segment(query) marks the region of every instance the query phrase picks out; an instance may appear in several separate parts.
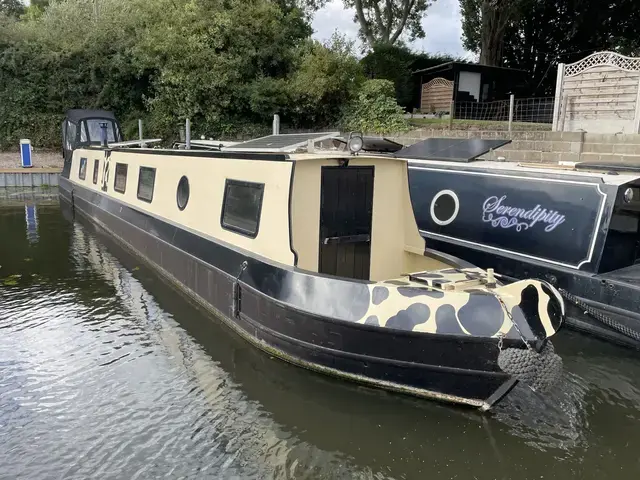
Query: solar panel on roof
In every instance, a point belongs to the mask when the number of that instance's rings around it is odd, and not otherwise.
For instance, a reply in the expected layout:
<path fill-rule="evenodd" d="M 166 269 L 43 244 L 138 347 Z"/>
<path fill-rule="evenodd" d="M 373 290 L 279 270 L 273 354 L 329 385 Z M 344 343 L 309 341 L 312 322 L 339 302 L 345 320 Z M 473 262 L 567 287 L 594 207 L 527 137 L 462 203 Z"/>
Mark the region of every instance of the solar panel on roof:
<path fill-rule="evenodd" d="M 404 148 L 395 153 L 394 157 L 413 159 L 438 160 L 461 162 L 469 162 L 486 153 L 493 149 L 498 148 L 511 142 L 511 140 L 458 139 L 440 138 L 430 138 Z"/>
<path fill-rule="evenodd" d="M 339 134 L 339 132 L 325 132 L 323 133 L 313 133 L 291 134 L 272 135 L 251 140 L 234 145 L 224 149 L 227 151 L 257 151 L 280 152 L 296 150 L 296 148 L 306 146 L 309 140 L 313 140 L 315 142 L 331 138 Z"/>

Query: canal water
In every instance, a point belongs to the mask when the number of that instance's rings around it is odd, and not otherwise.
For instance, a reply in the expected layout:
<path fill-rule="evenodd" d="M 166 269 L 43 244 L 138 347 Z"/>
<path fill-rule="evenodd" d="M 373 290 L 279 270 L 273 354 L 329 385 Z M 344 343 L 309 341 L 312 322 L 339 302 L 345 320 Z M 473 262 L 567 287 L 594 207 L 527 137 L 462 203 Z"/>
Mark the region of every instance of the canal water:
<path fill-rule="evenodd" d="M 153 271 L 92 226 L 64 217 L 54 191 L 22 195 L 6 191 L 0 193 L 0 479 L 149 479 L 154 478 L 249 479 L 634 479 L 640 477 L 640 355 L 566 331 L 554 343 L 565 361 L 566 373 L 561 384 L 545 397 L 520 387 L 490 414 L 363 388 L 302 370 L 258 352 L 164 283 Z"/>

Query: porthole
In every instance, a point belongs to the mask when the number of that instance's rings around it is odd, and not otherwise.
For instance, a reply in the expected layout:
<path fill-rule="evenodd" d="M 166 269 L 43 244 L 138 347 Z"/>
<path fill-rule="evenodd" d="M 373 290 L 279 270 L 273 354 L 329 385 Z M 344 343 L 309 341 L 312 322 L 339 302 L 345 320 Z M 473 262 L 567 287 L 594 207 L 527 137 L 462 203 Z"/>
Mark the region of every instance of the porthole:
<path fill-rule="evenodd" d="M 448 190 L 442 190 L 435 195 L 431 203 L 430 212 L 432 220 L 437 224 L 443 226 L 447 225 L 453 222 L 457 216 L 459 211 L 459 200 L 455 192 Z"/>
<path fill-rule="evenodd" d="M 187 205 L 189 199 L 190 191 L 189 182 L 186 176 L 182 176 L 178 183 L 177 190 L 177 205 L 180 211 L 184 210 Z"/>

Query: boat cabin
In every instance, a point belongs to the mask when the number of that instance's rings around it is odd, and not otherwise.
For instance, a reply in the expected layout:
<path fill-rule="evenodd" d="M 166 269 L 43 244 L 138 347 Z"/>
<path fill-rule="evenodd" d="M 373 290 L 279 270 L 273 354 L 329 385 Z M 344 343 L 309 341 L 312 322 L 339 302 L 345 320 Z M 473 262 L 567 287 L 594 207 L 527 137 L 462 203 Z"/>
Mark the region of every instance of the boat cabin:
<path fill-rule="evenodd" d="M 184 151 L 156 149 L 88 149 L 75 150 L 69 179 L 92 190 L 191 230 L 252 252 L 272 261 L 317 273 L 373 281 L 399 277 L 402 273 L 452 266 L 440 260 L 446 255 L 425 256 L 425 241 L 418 232 L 409 196 L 406 160 L 382 156 L 351 156 L 347 154 L 300 154 Z"/>
<path fill-rule="evenodd" d="M 74 150 L 81 147 L 95 145 L 99 145 L 105 141 L 110 143 L 121 142 L 123 139 L 120 126 L 113 113 L 108 111 L 100 110 L 73 109 L 68 111 L 62 125 L 63 156 L 65 160 L 65 165 L 71 160 L 71 156 Z M 104 134 L 106 134 L 106 138 L 102 139 Z"/>

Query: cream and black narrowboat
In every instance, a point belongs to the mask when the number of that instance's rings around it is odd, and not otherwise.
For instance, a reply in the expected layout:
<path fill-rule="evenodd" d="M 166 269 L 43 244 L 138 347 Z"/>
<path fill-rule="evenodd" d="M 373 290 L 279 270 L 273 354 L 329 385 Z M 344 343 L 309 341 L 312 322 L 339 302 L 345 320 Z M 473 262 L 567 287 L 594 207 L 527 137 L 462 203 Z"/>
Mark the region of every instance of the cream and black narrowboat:
<path fill-rule="evenodd" d="M 560 294 L 545 281 L 525 280 L 502 286 L 491 274 L 457 258 L 427 248 L 418 230 L 411 205 L 406 161 L 388 156 L 285 152 L 289 146 L 321 139 L 321 135 L 301 137 L 279 136 L 264 143 L 270 147 L 256 152 L 252 143 L 236 145 L 233 151 L 133 148 L 95 143 L 72 149 L 60 186 L 61 201 L 71 206 L 76 214 L 91 220 L 146 260 L 175 285 L 220 317 L 229 327 L 257 347 L 281 359 L 309 369 L 385 389 L 470 405 L 486 410 L 503 397 L 521 379 L 538 391 L 550 385 L 562 369 L 549 339 L 563 324 L 564 306 Z"/>

